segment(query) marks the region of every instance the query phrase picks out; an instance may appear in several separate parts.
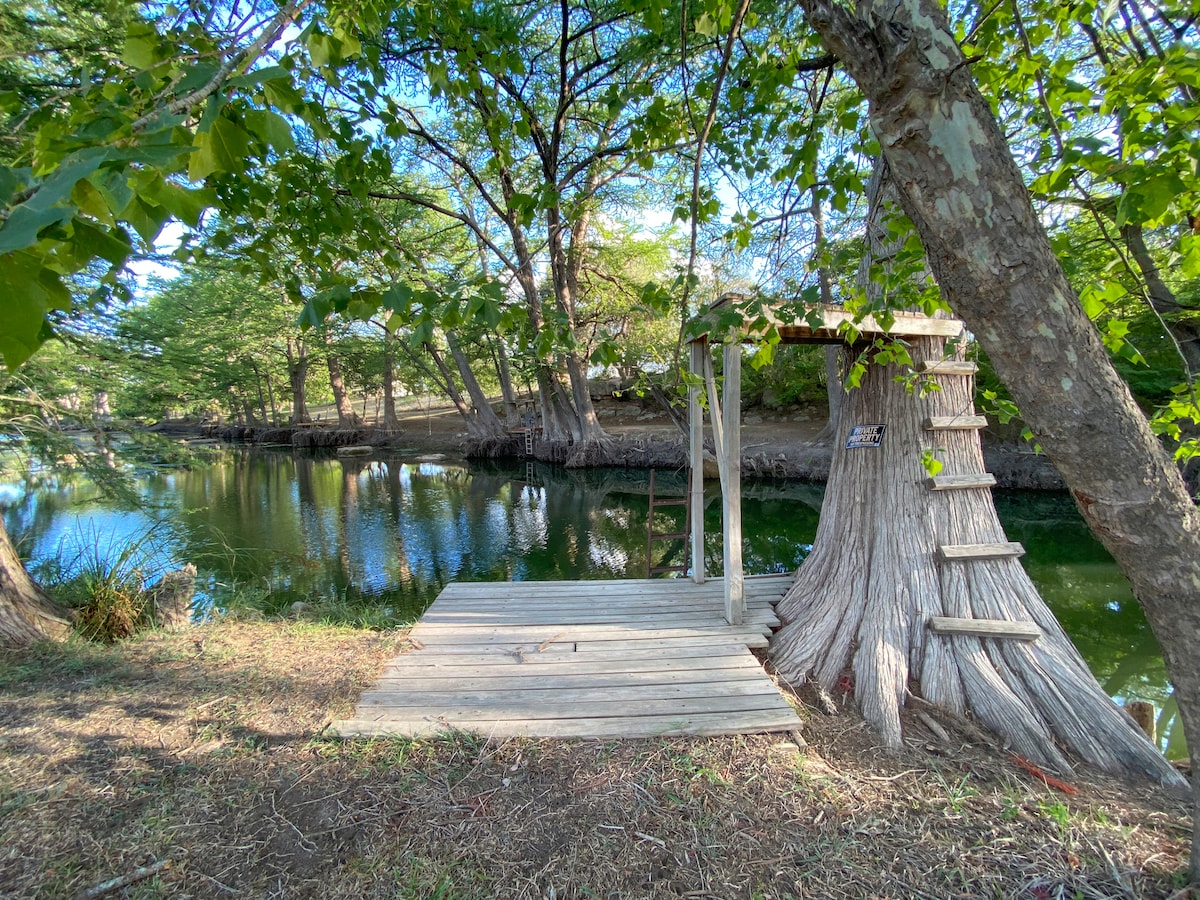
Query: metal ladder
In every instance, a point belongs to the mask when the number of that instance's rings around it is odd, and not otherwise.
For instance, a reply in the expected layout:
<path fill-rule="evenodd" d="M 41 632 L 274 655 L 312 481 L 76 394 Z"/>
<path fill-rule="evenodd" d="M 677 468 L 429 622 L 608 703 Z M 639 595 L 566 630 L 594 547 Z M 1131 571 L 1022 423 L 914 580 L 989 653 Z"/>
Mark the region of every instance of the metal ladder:
<path fill-rule="evenodd" d="M 687 497 L 674 497 L 659 499 L 656 495 L 656 470 L 652 468 L 650 472 L 647 550 L 647 567 L 648 577 L 661 573 L 673 572 L 683 574 L 688 571 L 687 554 L 688 541 L 690 534 L 690 505 Z M 653 550 L 655 542 L 683 540 L 684 563 L 654 565 Z M 656 511 L 663 508 L 677 508 L 684 507 L 684 521 L 682 530 L 658 533 L 654 532 Z M 690 484 L 690 469 L 686 484 Z M 665 559 L 671 558 L 669 553 Z"/>

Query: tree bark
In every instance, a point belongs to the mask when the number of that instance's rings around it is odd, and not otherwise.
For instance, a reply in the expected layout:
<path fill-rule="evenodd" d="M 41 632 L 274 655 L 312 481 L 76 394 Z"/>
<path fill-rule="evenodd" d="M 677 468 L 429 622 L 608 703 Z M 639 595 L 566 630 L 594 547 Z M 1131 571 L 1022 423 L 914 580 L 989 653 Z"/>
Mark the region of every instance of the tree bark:
<path fill-rule="evenodd" d="M 507 348 L 503 338 L 497 335 L 494 345 L 496 356 L 496 369 L 503 400 L 506 426 L 515 427 L 520 423 L 520 415 L 517 396 L 514 388 Z"/>
<path fill-rule="evenodd" d="M 1143 276 L 1150 305 L 1178 346 L 1187 377 L 1191 379 L 1200 374 L 1200 329 L 1185 317 L 1191 310 L 1184 308 L 1162 278 L 1159 270 L 1145 242 L 1142 226 L 1127 223 L 1121 227 L 1121 234 L 1126 246 Z"/>
<path fill-rule="evenodd" d="M 854 694 L 866 718 L 891 749 L 901 746 L 901 710 L 910 685 L 927 699 L 962 717 L 968 710 L 1022 754 L 1059 772 L 1069 768 L 1057 741 L 1105 772 L 1134 772 L 1171 784 L 1181 778 L 1101 688 L 1047 607 L 1016 557 L 970 561 L 939 560 L 939 546 L 1007 543 L 988 489 L 932 491 L 922 464 L 922 451 L 933 451 L 951 475 L 980 475 L 985 469 L 977 430 L 928 431 L 926 419 L 974 415 L 972 376 L 937 375 L 940 389 L 921 396 L 906 389 L 904 365 L 869 364 L 860 387 L 846 396 L 836 430 L 838 437 L 814 548 L 777 611 L 786 624 L 772 640 L 772 654 L 779 674 L 796 681 L 812 676 L 833 691 L 849 665 L 853 670 Z M 1042 634 L 1035 642 L 930 633 L 926 625 L 933 616 L 1036 623 Z M 941 338 L 907 338 L 914 365 L 942 360 L 946 353 Z M 845 442 L 853 425 L 885 424 L 881 446 L 848 449 Z"/>
<path fill-rule="evenodd" d="M 25 647 L 36 641 L 50 639 L 61 640 L 71 632 L 69 612 L 55 604 L 32 580 L 26 571 L 10 540 L 2 519 L 0 517 L 0 646 L 11 648 Z"/>
<path fill-rule="evenodd" d="M 339 356 L 330 349 L 326 352 L 326 359 L 331 389 L 333 394 L 338 415 L 339 427 L 344 429 L 357 428 L 362 424 L 360 418 L 354 410 L 344 383 Z"/>
<path fill-rule="evenodd" d="M 385 327 L 384 334 L 383 365 L 382 378 L 383 408 L 383 426 L 386 432 L 394 432 L 400 429 L 395 400 L 395 365 L 394 344 L 396 339 L 393 333 Z"/>
<path fill-rule="evenodd" d="M 306 383 L 308 364 L 307 348 L 303 341 L 289 337 L 285 344 L 289 382 L 292 398 L 292 413 L 288 424 L 295 425 L 306 424 L 312 421 L 306 405 Z"/>
<path fill-rule="evenodd" d="M 451 331 L 446 331 L 447 345 L 472 403 L 473 411 L 468 420 L 468 425 L 474 441 L 479 445 L 503 440 L 507 434 L 507 430 L 495 413 L 487 397 L 483 391 L 475 375 L 456 335 Z"/>
<path fill-rule="evenodd" d="M 840 58 L 869 101 L 871 121 L 900 190 L 902 204 L 918 230 L 945 298 L 977 337 L 1044 450 L 1065 479 L 1085 519 L 1125 573 L 1161 645 L 1190 748 L 1200 747 L 1200 516 L 1173 461 L 1158 442 L 1108 356 L 1053 253 L 1006 142 L 949 29 L 942 8 L 931 0 L 898 0 L 888 16 L 877 7 L 868 23 L 828 0 L 801 0 L 802 7 L 830 50 Z M 1191 878 L 1200 884 L 1200 815 L 1195 815 Z"/>

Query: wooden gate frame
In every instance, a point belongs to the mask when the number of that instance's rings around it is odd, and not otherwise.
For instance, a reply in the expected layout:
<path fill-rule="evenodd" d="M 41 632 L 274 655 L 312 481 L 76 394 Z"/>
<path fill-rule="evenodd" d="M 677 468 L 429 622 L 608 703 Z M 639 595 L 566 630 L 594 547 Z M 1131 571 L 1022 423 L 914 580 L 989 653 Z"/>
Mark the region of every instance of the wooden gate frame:
<path fill-rule="evenodd" d="M 720 315 L 751 299 L 745 295 L 727 293 L 698 318 L 697 336 L 689 341 L 689 369 L 692 376 L 688 391 L 689 456 L 691 476 L 689 495 L 691 525 L 691 579 L 697 585 L 705 582 L 704 552 L 704 406 L 701 401 L 702 391 L 708 400 L 721 487 L 725 618 L 732 625 L 742 625 L 745 613 L 741 504 L 741 343 L 761 341 L 772 328 L 778 335 L 780 344 L 853 344 L 882 337 L 931 336 L 956 337 L 963 333 L 963 322 L 952 318 L 932 318 L 920 314 L 896 312 L 884 323 L 869 315 L 860 317 L 842 307 L 817 304 L 788 306 L 798 312 L 796 318 L 786 322 L 769 309 L 755 309 L 755 320 L 718 341 L 723 347 L 724 376 L 723 397 L 718 397 L 710 338 Z"/>

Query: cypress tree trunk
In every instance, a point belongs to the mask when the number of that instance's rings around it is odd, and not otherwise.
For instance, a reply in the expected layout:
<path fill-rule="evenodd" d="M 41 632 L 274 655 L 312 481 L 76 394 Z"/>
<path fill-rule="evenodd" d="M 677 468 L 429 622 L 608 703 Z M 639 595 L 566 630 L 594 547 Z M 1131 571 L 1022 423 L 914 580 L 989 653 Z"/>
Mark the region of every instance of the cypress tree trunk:
<path fill-rule="evenodd" d="M 308 366 L 307 348 L 303 341 L 289 337 L 286 341 L 286 350 L 289 382 L 292 398 L 292 412 L 289 423 L 293 425 L 305 424 L 311 422 L 311 417 L 308 411 L 306 401 L 306 382 Z"/>
<path fill-rule="evenodd" d="M 37 640 L 62 639 L 70 632 L 69 612 L 54 603 L 29 577 L 10 540 L 2 519 L 0 517 L 0 646 L 12 648 L 27 646 Z"/>
<path fill-rule="evenodd" d="M 339 356 L 330 350 L 326 355 L 327 366 L 329 374 L 331 389 L 334 396 L 335 404 L 338 413 L 339 427 L 344 429 L 355 428 L 361 425 L 361 420 L 354 410 L 345 387 Z"/>
<path fill-rule="evenodd" d="M 384 335 L 383 368 L 382 377 L 383 409 L 383 428 L 389 432 L 399 431 L 399 422 L 396 410 L 395 395 L 395 359 L 393 345 L 396 339 L 393 333 L 385 328 Z"/>
<path fill-rule="evenodd" d="M 948 302 L 976 335 L 1046 453 L 1065 479 L 1086 521 L 1127 576 L 1164 653 L 1190 748 L 1200 747 L 1200 515 L 1174 463 L 1157 440 L 1109 358 L 1054 255 L 1010 151 L 986 100 L 981 96 L 940 5 L 932 0 L 902 0 L 863 19 L 830 0 L 800 0 L 810 23 L 851 74 L 869 101 L 871 121 L 899 188 L 901 202 L 922 238 L 932 269 Z M 1190 877 L 1200 885 L 1200 814 L 1195 814 Z"/>
<path fill-rule="evenodd" d="M 910 684 L 927 699 L 960 716 L 968 711 L 1030 759 L 1061 771 L 1069 769 L 1058 742 L 1104 771 L 1137 773 L 1165 783 L 1180 783 L 1181 777 L 1099 685 L 1039 595 L 1017 558 L 940 560 L 940 548 L 973 545 L 1003 546 L 1007 542 L 987 487 L 934 491 L 921 461 L 922 451 L 932 451 L 943 463 L 945 476 L 985 475 L 978 430 L 974 428 L 927 429 L 928 420 L 965 425 L 974 416 L 972 375 L 930 374 L 940 387 L 924 396 L 907 391 L 902 365 L 870 364 L 860 387 L 846 395 L 838 422 L 833 460 L 815 546 L 777 610 L 785 624 L 770 645 L 776 667 L 786 679 L 801 681 L 811 676 L 831 690 L 851 670 L 855 696 L 866 718 L 891 749 L 901 744 L 901 713 Z M 927 627 L 932 616 L 1034 623 L 1042 634 L 1036 641 L 935 634 Z M 945 352 L 940 338 L 907 338 L 915 367 L 942 362 Z M 853 425 L 885 425 L 881 446 L 847 449 L 846 440 Z"/>

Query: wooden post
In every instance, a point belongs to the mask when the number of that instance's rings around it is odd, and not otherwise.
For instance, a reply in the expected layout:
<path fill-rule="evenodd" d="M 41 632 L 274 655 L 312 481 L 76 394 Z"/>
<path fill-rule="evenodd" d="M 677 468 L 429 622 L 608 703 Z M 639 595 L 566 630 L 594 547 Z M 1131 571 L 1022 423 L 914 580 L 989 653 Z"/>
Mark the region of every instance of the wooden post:
<path fill-rule="evenodd" d="M 741 429 L 740 408 L 741 346 L 736 337 L 724 346 L 724 399 L 722 412 L 724 420 L 724 452 L 727 476 L 724 483 L 723 498 L 725 600 L 727 621 L 732 625 L 741 625 L 744 619 L 745 605 L 742 546 L 741 503 Z"/>
<path fill-rule="evenodd" d="M 706 338 L 702 338 L 690 343 L 689 365 L 693 381 L 688 390 L 688 411 L 690 471 L 689 513 L 691 525 L 691 578 L 694 583 L 701 584 L 705 582 L 704 543 L 704 481 L 703 410 L 700 403 L 700 387 L 693 382 L 704 377 L 703 359 L 708 350 Z"/>

